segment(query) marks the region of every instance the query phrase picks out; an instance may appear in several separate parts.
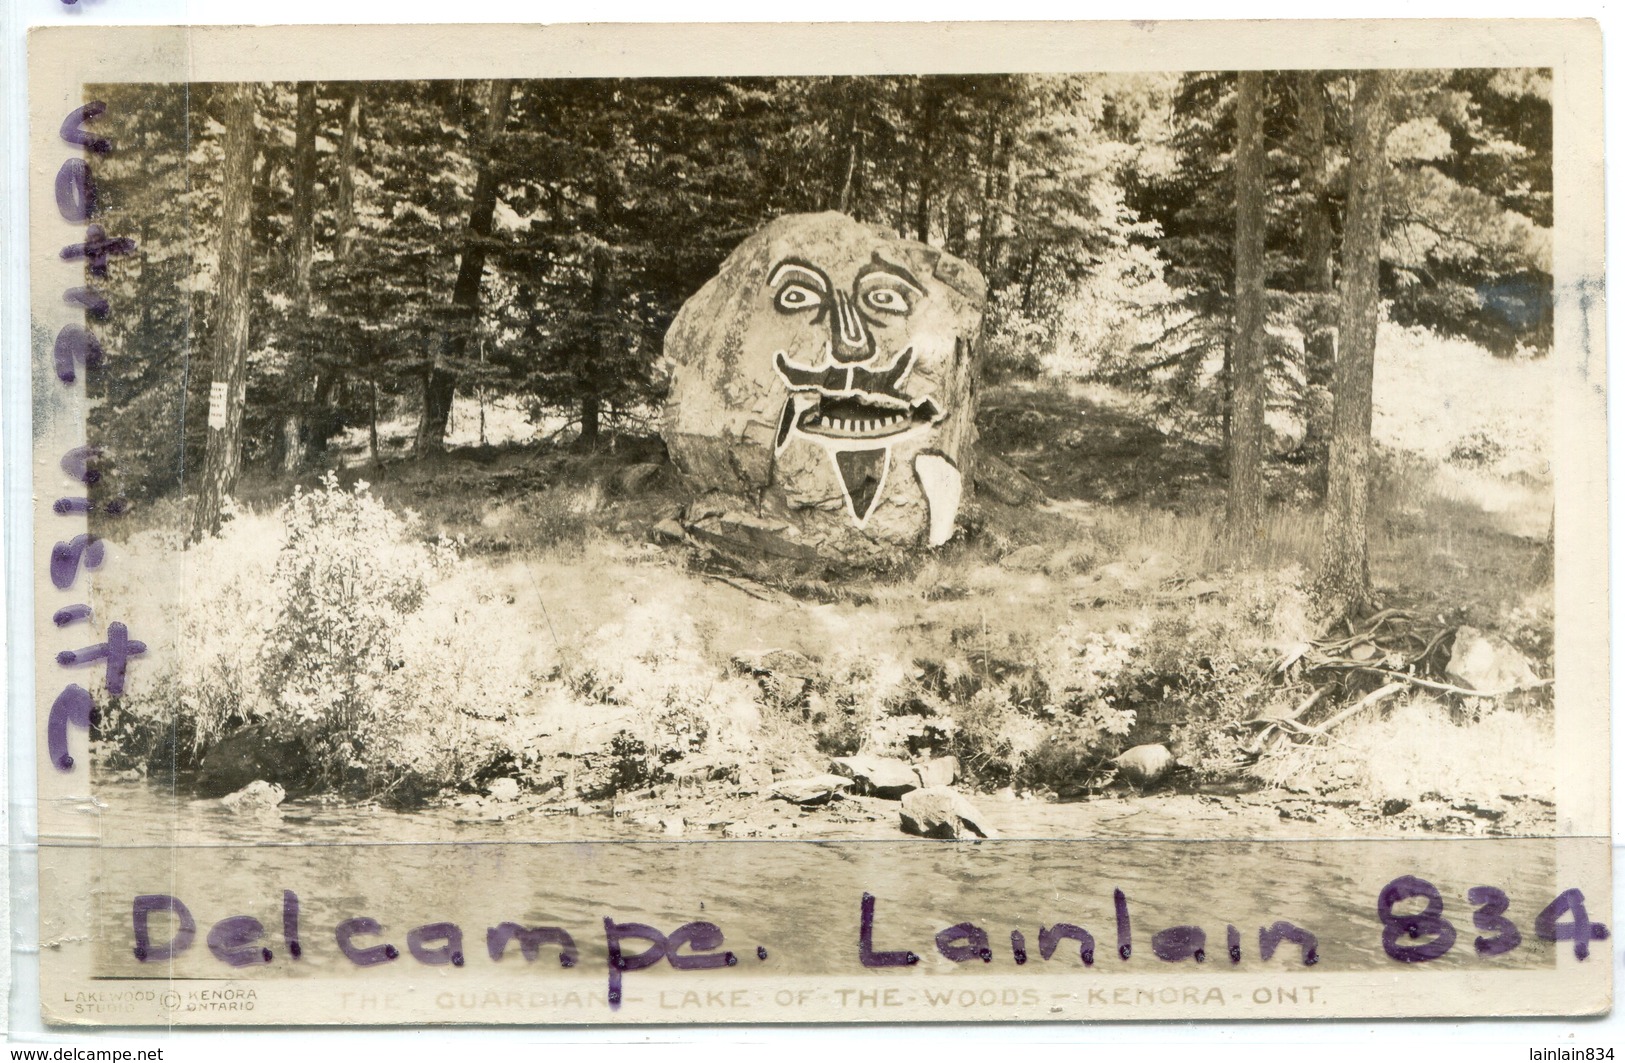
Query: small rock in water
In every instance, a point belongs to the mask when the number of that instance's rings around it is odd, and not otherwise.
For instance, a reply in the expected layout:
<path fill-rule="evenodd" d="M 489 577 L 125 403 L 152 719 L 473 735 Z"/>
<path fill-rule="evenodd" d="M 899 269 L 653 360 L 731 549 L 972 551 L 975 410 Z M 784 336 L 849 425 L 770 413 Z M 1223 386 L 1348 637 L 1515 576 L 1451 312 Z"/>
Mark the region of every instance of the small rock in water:
<path fill-rule="evenodd" d="M 220 799 L 222 805 L 230 811 L 240 814 L 273 811 L 286 798 L 286 792 L 282 786 L 262 780 L 255 780 L 243 788 Z"/>
<path fill-rule="evenodd" d="M 661 821 L 664 834 L 669 837 L 682 837 L 686 830 L 686 822 L 682 816 L 667 817 Z"/>
<path fill-rule="evenodd" d="M 502 801 L 513 801 L 519 797 L 521 788 L 517 780 L 505 777 L 493 780 L 488 784 L 487 793 L 493 800 Z"/>
<path fill-rule="evenodd" d="M 853 779 L 833 774 L 824 774 L 803 778 L 775 782 L 772 786 L 772 796 L 798 804 L 820 804 L 828 801 L 835 793 L 840 792 L 852 785 Z"/>
<path fill-rule="evenodd" d="M 911 790 L 919 788 L 919 781 L 912 766 L 898 759 L 859 754 L 854 756 L 835 758 L 831 763 L 832 770 L 841 772 L 853 778 L 855 792 L 889 799 L 898 799 Z"/>
<path fill-rule="evenodd" d="M 1173 764 L 1173 756 L 1166 746 L 1159 744 L 1142 744 L 1131 748 L 1111 760 L 1116 765 L 1122 778 L 1136 786 L 1144 786 L 1161 778 Z"/>
<path fill-rule="evenodd" d="M 945 839 L 956 839 L 972 836 L 984 838 L 996 837 L 996 832 L 987 825 L 980 812 L 960 793 L 949 787 L 930 787 L 911 791 L 903 796 L 900 814 L 900 826 L 904 832 L 926 837 Z"/>

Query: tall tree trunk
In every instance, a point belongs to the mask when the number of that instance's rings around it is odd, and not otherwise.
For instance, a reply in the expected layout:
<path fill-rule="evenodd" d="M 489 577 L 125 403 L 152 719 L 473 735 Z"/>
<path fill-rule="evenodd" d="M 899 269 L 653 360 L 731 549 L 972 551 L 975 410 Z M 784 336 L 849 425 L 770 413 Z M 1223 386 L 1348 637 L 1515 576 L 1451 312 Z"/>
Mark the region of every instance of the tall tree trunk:
<path fill-rule="evenodd" d="M 255 88 L 251 83 L 229 83 L 221 90 L 226 100 L 222 200 L 219 240 L 219 267 L 213 313 L 211 393 L 223 391 L 224 408 L 219 408 L 211 396 L 211 413 L 202 481 L 195 498 L 189 537 L 194 543 L 219 532 L 223 500 L 234 491 L 240 465 L 242 424 L 244 412 L 251 289 L 251 222 L 257 147 L 254 128 Z"/>
<path fill-rule="evenodd" d="M 296 94 L 297 98 L 293 163 L 292 210 L 292 254 L 290 263 L 293 289 L 298 297 L 308 302 L 311 284 L 311 269 L 315 247 L 315 187 L 317 172 L 316 142 L 318 111 L 317 83 L 310 81 L 297 83 Z"/>
<path fill-rule="evenodd" d="M 596 393 L 588 392 L 582 396 L 581 403 L 580 430 L 577 443 L 584 449 L 595 449 L 599 441 L 600 427 L 601 401 Z"/>
<path fill-rule="evenodd" d="M 1263 487 L 1263 458 L 1267 389 L 1265 330 L 1265 267 L 1266 207 L 1265 148 L 1263 128 L 1264 73 L 1248 70 L 1239 74 L 1236 104 L 1237 142 L 1235 157 L 1235 271 L 1232 354 L 1233 406 L 1228 443 L 1229 484 L 1226 509 L 1227 532 L 1233 552 L 1242 557 L 1252 554 L 1262 535 Z"/>
<path fill-rule="evenodd" d="M 860 156 L 860 136 L 857 126 L 857 109 L 855 101 L 851 99 L 849 90 L 845 108 L 845 119 L 843 127 L 843 136 L 846 148 L 844 166 L 844 175 L 836 194 L 836 208 L 839 212 L 850 214 L 854 200 L 855 182 Z"/>
<path fill-rule="evenodd" d="M 990 289 L 998 286 L 1001 281 L 994 279 L 1001 274 L 1001 263 L 1006 242 L 1007 219 L 1019 216 L 1017 208 L 1013 201 L 1016 182 L 1016 161 L 1012 135 L 1002 132 L 996 145 L 994 191 L 989 207 L 993 215 L 992 234 L 986 251 L 987 265 L 983 275 L 988 279 Z"/>
<path fill-rule="evenodd" d="M 1380 311 L 1379 288 L 1380 246 L 1390 74 L 1381 70 L 1359 72 L 1354 98 L 1348 196 L 1341 259 L 1340 348 L 1334 372 L 1334 404 L 1323 547 L 1318 585 L 1323 595 L 1348 615 L 1364 610 L 1370 599 L 1367 514 L 1369 488 L 1374 352 Z"/>
<path fill-rule="evenodd" d="M 315 81 L 298 82 L 294 146 L 291 233 L 290 272 L 296 323 L 302 329 L 309 323 L 311 296 L 311 271 L 315 247 L 315 207 L 317 108 L 317 87 Z M 308 340 L 301 339 L 298 350 L 292 355 L 289 375 L 291 384 L 287 398 L 291 405 L 284 417 L 283 467 L 286 473 L 296 473 L 304 466 L 306 455 L 306 415 L 314 396 L 313 364 L 308 351 Z"/>
<path fill-rule="evenodd" d="M 964 259 L 967 254 L 968 224 L 963 202 L 957 193 L 950 198 L 947 208 L 944 235 L 944 248 L 951 253 Z"/>
<path fill-rule="evenodd" d="M 341 264 L 349 262 L 359 230 L 355 209 L 355 180 L 359 142 L 363 91 L 359 85 L 350 82 L 345 88 L 341 100 L 344 122 L 341 136 L 334 206 L 335 222 L 335 262 Z M 309 455 L 325 455 L 331 436 L 336 430 L 337 421 L 329 412 L 339 370 L 333 367 L 314 366 L 313 371 L 314 381 L 313 400 L 306 427 Z"/>
<path fill-rule="evenodd" d="M 1000 131 L 995 119 L 990 113 L 984 128 L 983 191 L 977 241 L 977 266 L 986 278 L 991 276 L 992 260 L 991 256 L 997 215 L 995 196 L 997 185 Z"/>
<path fill-rule="evenodd" d="M 1323 75 L 1313 70 L 1296 74 L 1297 138 L 1301 180 L 1304 198 L 1303 239 L 1306 290 L 1328 302 L 1334 291 L 1333 257 L 1335 250 L 1334 220 L 1328 194 L 1325 90 Z M 1318 304 L 1307 328 L 1304 372 L 1306 383 L 1318 387 L 1329 387 L 1336 356 L 1337 332 Z M 1318 452 L 1323 445 L 1330 427 L 1318 406 L 1309 409 L 1305 424 L 1305 447 Z"/>
<path fill-rule="evenodd" d="M 337 194 L 335 204 L 336 234 L 337 240 L 336 255 L 341 260 L 348 260 L 357 234 L 357 224 L 355 210 L 355 173 L 358 148 L 363 93 L 361 87 L 353 83 L 347 87 L 344 102 L 345 117 L 339 153 Z"/>
<path fill-rule="evenodd" d="M 1325 99 L 1322 75 L 1314 70 L 1296 74 L 1296 91 L 1299 150 L 1303 189 L 1306 200 L 1304 218 L 1304 250 L 1307 282 L 1311 290 L 1330 293 L 1333 286 L 1334 229 L 1327 193 L 1327 156 Z"/>
<path fill-rule="evenodd" d="M 369 428 L 369 451 L 372 465 L 376 468 L 380 465 L 379 452 L 378 425 L 378 391 L 376 375 L 370 381 Z"/>
<path fill-rule="evenodd" d="M 920 83 L 919 125 L 920 135 L 917 169 L 918 179 L 918 195 L 914 220 L 914 226 L 917 240 L 923 243 L 929 242 L 931 212 L 933 192 L 932 175 L 938 162 L 932 154 L 938 106 L 936 94 L 929 81 L 922 79 Z"/>
<path fill-rule="evenodd" d="M 423 410 L 414 451 L 418 457 L 444 451 L 444 440 L 458 378 L 452 360 L 463 356 L 477 316 L 481 283 L 486 257 L 485 241 L 490 238 L 499 182 L 493 157 L 494 146 L 505 125 L 513 86 L 510 80 L 493 80 L 486 85 L 486 122 L 483 141 L 484 156 L 480 163 L 470 209 L 469 228 L 474 238 L 464 244 L 451 303 L 460 310 L 448 322 L 448 329 L 436 358 L 425 377 Z"/>

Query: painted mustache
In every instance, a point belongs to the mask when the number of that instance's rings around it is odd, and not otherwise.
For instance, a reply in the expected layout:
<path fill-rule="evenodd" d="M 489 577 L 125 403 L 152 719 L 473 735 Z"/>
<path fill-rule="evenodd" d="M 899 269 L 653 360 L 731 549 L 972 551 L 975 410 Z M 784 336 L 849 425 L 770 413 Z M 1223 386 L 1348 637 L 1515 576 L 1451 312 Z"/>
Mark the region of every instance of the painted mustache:
<path fill-rule="evenodd" d="M 779 443 L 782 447 L 792 425 L 807 434 L 842 439 L 882 439 L 902 433 L 917 424 L 928 424 L 941 419 L 943 413 L 931 398 L 912 398 L 900 386 L 912 367 L 914 356 L 912 348 L 903 352 L 885 369 L 873 370 L 857 365 L 830 365 L 818 370 L 791 362 L 782 351 L 775 356 L 775 368 L 792 392 L 781 421 Z"/>

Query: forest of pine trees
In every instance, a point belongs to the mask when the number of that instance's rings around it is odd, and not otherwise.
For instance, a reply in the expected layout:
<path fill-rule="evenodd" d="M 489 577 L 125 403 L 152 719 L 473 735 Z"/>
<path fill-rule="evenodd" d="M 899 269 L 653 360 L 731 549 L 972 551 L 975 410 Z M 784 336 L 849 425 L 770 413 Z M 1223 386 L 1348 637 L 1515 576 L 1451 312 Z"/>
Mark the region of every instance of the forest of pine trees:
<path fill-rule="evenodd" d="M 511 396 L 591 449 L 612 433 L 644 433 L 661 390 L 661 338 L 676 311 L 744 236 L 780 213 L 833 209 L 942 247 L 978 265 L 989 281 L 984 370 L 990 379 L 1056 371 L 1142 392 L 1192 434 L 1223 446 L 1230 472 L 1229 524 L 1239 550 L 1259 533 L 1266 410 L 1287 407 L 1306 424 L 1296 459 L 1327 467 L 1325 585 L 1355 603 L 1366 584 L 1361 518 L 1369 452 L 1373 345 L 1379 316 L 1470 340 L 1502 356 L 1551 344 L 1551 112 L 1548 71 L 1430 70 L 1378 74 L 1336 72 L 138 85 L 97 87 L 117 151 L 96 170 L 104 226 L 135 238 L 141 251 L 107 281 L 115 305 L 140 308 L 102 326 L 110 366 L 92 379 L 96 435 L 118 441 L 121 481 L 135 493 L 201 492 L 192 534 L 209 534 L 240 467 L 299 474 L 322 466 L 340 432 L 361 430 L 377 459 L 379 420 L 411 416 L 416 459 L 441 453 L 456 395 Z M 224 428 L 208 428 L 208 389 L 220 380 L 233 400 Z"/>

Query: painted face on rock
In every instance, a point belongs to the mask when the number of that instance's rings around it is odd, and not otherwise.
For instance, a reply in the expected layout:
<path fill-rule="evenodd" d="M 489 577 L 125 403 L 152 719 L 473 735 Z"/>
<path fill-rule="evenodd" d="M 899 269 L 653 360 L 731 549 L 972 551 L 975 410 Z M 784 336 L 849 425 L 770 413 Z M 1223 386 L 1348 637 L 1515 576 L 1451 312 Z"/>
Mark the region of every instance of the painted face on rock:
<path fill-rule="evenodd" d="M 775 439 L 778 452 L 800 439 L 822 446 L 829 453 L 851 518 L 861 528 L 881 496 L 890 469 L 893 446 L 928 431 L 946 415 L 931 394 L 915 394 L 907 384 L 917 361 L 911 317 L 928 296 L 925 286 L 905 266 L 876 255 L 859 269 L 834 274 L 795 256 L 782 259 L 769 270 L 767 284 L 775 312 L 783 317 L 788 343 L 772 353 L 775 372 L 788 390 Z"/>

